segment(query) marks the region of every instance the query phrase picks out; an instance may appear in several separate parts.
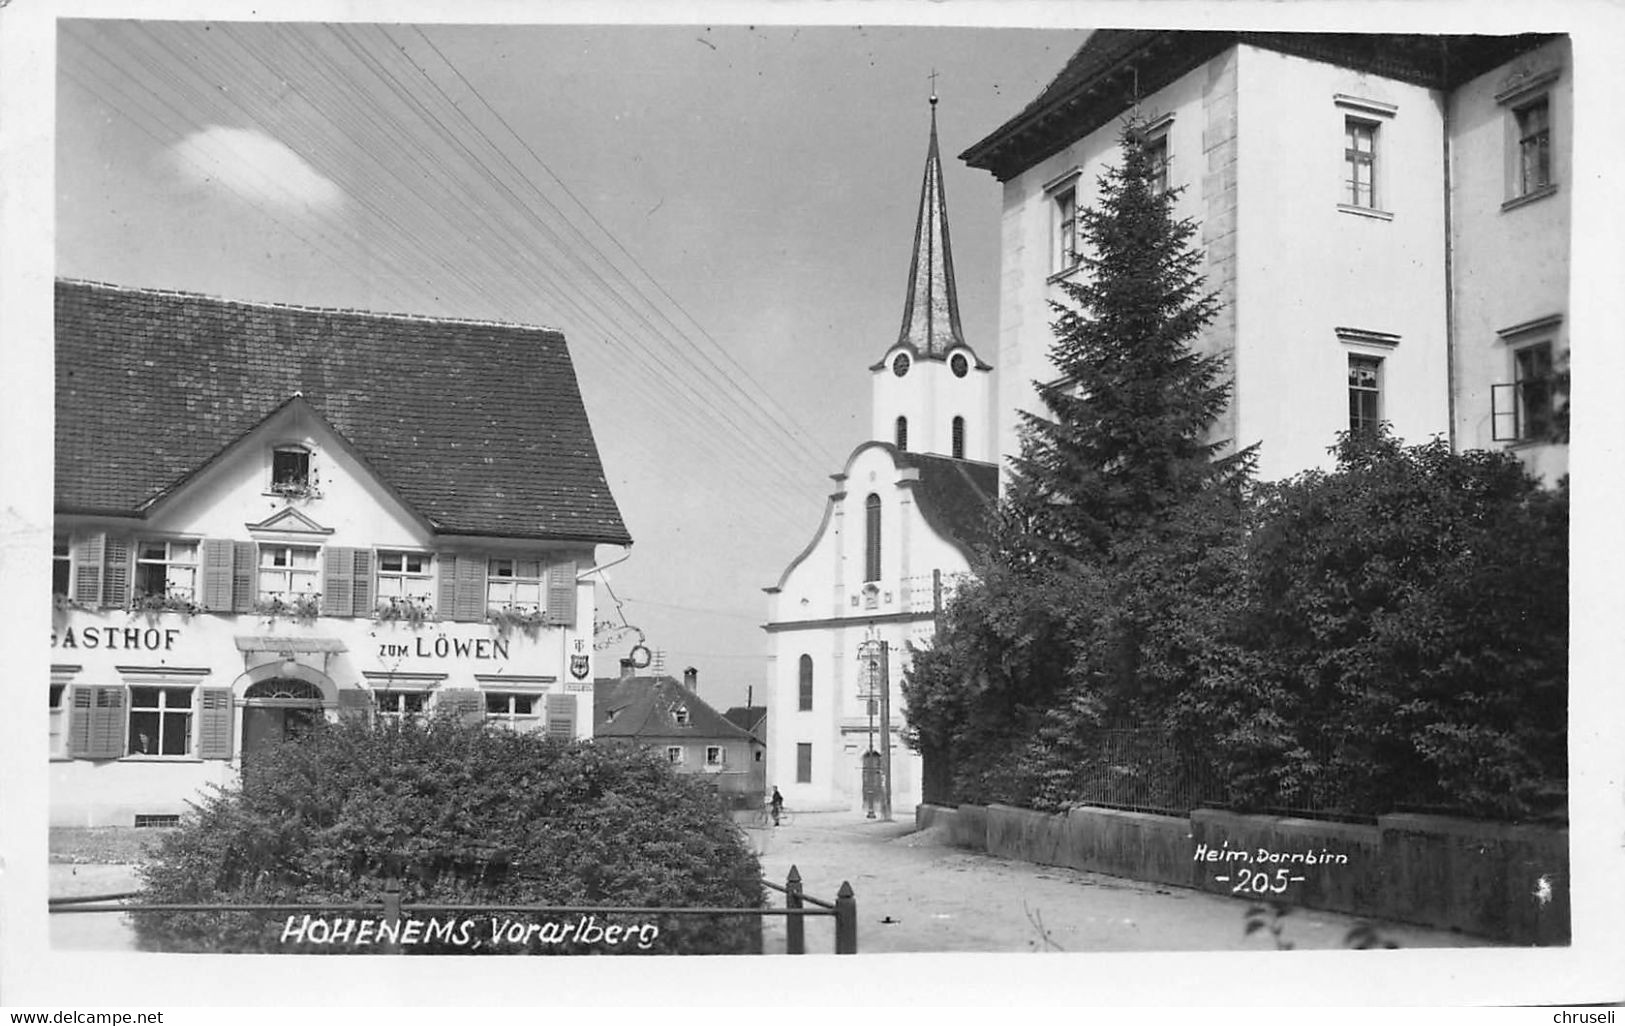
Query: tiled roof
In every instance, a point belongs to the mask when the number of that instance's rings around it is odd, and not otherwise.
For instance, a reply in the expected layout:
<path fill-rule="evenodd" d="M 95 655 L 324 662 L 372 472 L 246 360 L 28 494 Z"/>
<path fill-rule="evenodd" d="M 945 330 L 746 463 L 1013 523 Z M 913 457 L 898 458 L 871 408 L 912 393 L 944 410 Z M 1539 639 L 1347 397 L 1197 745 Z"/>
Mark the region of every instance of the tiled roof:
<path fill-rule="evenodd" d="M 905 307 L 897 343 L 912 345 L 916 353 L 942 359 L 951 348 L 965 345 L 961 327 L 942 177 L 936 120 L 936 100 L 933 96 L 928 151 L 921 191 Z"/>
<path fill-rule="evenodd" d="M 747 730 L 735 725 L 674 678 L 664 675 L 623 678 L 599 678 L 594 680 L 594 737 L 725 740 L 759 740 Z M 671 714 L 678 705 L 688 709 L 689 724 L 678 726 Z"/>
<path fill-rule="evenodd" d="M 998 495 L 999 471 L 997 465 L 922 453 L 896 452 L 898 465 L 918 468 L 920 479 L 915 487 L 916 505 L 927 522 L 939 535 L 956 544 L 969 556 L 975 548 L 991 537 L 991 517 Z"/>
<path fill-rule="evenodd" d="M 556 329 L 232 301 L 189 294 L 59 280 L 56 285 L 56 500 L 59 511 L 134 514 L 201 468 L 298 392 L 407 504 L 440 533 L 628 544 L 630 539 L 608 486 L 564 338 Z"/>
<path fill-rule="evenodd" d="M 764 724 L 768 711 L 766 706 L 734 706 L 725 711 L 723 715 L 731 723 L 759 737 L 758 731 Z"/>

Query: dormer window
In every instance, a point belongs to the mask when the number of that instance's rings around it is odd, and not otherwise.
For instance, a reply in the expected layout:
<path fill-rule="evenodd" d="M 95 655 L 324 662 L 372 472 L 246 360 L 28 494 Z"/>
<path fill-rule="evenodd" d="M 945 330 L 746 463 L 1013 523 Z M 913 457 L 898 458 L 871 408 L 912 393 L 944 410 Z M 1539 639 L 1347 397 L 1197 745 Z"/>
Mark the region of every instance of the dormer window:
<path fill-rule="evenodd" d="M 304 447 L 291 445 L 274 448 L 272 455 L 271 491 L 278 494 L 293 495 L 303 495 L 311 492 L 311 452 Z"/>
<path fill-rule="evenodd" d="M 690 714 L 686 706 L 680 705 L 673 708 L 673 717 L 677 726 L 685 726 L 689 725 L 690 719 Z"/>

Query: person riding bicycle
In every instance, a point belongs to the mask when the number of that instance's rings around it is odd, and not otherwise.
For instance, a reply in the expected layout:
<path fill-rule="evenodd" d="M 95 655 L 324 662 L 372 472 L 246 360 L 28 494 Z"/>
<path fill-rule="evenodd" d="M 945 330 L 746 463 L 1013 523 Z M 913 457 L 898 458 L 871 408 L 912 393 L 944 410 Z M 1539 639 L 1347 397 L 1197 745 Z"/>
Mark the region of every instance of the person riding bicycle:
<path fill-rule="evenodd" d="M 780 822 L 784 801 L 779 789 L 775 786 L 769 802 L 770 809 L 774 825 L 778 826 Z"/>

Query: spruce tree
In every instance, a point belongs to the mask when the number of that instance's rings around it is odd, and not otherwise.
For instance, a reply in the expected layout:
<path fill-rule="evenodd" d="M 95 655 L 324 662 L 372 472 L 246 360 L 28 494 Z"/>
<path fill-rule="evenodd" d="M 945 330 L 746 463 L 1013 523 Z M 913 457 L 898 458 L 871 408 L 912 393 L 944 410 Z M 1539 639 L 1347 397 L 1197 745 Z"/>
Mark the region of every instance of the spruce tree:
<path fill-rule="evenodd" d="M 1079 212 L 1080 272 L 1061 284 L 1072 304 L 1057 303 L 1051 358 L 1059 377 L 1036 385 L 1047 414 L 1022 412 L 1021 455 L 1014 460 L 1004 511 L 1001 553 L 1013 563 L 1054 565 L 1080 559 L 1095 562 L 1126 536 L 1158 525 L 1173 509 L 1219 484 L 1240 482 L 1251 469 L 1253 449 L 1220 455 L 1229 440 L 1210 438 L 1210 430 L 1229 402 L 1231 387 L 1222 357 L 1198 353 L 1192 346 L 1216 313 L 1217 303 L 1199 272 L 1201 254 L 1190 247 L 1196 223 L 1173 218 L 1172 205 L 1179 191 L 1157 189 L 1157 168 L 1141 123 L 1130 120 L 1121 133 L 1122 162 L 1099 177 L 1099 206 Z"/>

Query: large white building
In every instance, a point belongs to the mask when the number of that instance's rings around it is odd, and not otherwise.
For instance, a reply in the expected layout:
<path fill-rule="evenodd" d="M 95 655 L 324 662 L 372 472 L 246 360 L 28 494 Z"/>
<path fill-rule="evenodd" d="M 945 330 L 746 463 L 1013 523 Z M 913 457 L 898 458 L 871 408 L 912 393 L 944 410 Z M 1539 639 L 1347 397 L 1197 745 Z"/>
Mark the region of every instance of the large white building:
<path fill-rule="evenodd" d="M 63 281 L 56 286 L 56 522 L 51 681 L 50 816 L 61 826 L 168 823 L 209 785 L 227 785 L 267 747 L 343 709 L 378 717 L 416 716 L 440 708 L 572 739 L 591 735 L 595 549 L 631 543 L 605 479 L 564 339 L 557 331 L 499 324 L 225 301 L 188 294 Z"/>
<path fill-rule="evenodd" d="M 770 709 L 768 785 L 777 785 L 793 808 L 856 808 L 863 802 L 864 753 L 883 755 L 889 745 L 881 729 L 881 696 L 869 658 L 883 642 L 887 652 L 891 806 L 905 813 L 921 800 L 921 759 L 902 742 L 907 716 L 900 688 L 910 643 L 929 642 L 942 601 L 969 567 L 973 544 L 985 536 L 987 516 L 997 492 L 992 369 L 963 338 L 954 281 L 933 100 L 931 130 L 901 330 L 870 370 L 873 393 L 873 439 L 858 445 L 845 462 L 814 538 L 769 589 Z"/>
<path fill-rule="evenodd" d="M 1216 435 L 1242 446 L 1260 442 L 1259 473 L 1265 480 L 1328 464 L 1335 433 L 1386 421 L 1408 443 L 1446 436 L 1457 449 L 1509 447 L 1548 481 L 1567 471 L 1567 445 L 1554 440 L 1552 371 L 1566 362 L 1573 80 L 1571 47 L 1561 36 L 1470 37 L 1111 30 L 1094 32 L 1052 83 L 1021 112 L 961 156 L 1004 182 L 997 454 L 1018 452 L 1016 409 L 1042 412 L 1031 383 L 1053 379 L 1050 300 L 1065 300 L 1060 284 L 1079 272 L 1074 218 L 1097 201 L 1097 178 L 1118 162 L 1121 119 L 1134 112 L 1147 123 L 1170 185 L 1183 188 L 1174 212 L 1199 222 L 1207 283 L 1223 304 L 1200 345 L 1229 359 L 1234 385 L 1231 406 Z"/>

